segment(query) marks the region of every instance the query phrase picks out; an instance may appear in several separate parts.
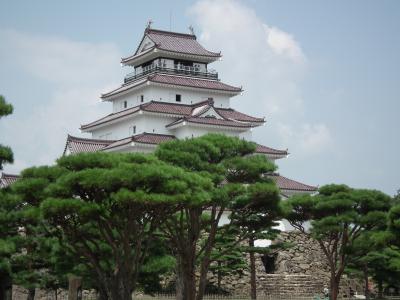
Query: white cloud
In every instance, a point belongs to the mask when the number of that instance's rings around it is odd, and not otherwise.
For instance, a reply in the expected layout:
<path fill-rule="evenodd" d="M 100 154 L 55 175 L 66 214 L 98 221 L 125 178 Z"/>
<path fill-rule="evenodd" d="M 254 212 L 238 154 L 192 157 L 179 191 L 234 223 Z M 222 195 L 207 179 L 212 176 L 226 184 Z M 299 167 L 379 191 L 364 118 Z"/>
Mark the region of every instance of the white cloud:
<path fill-rule="evenodd" d="M 265 24 L 263 24 L 265 31 L 267 35 L 267 43 L 276 54 L 282 55 L 286 55 L 295 62 L 304 62 L 305 58 L 301 48 L 295 40 L 293 36 L 275 27 L 271 27 Z"/>
<path fill-rule="evenodd" d="M 95 119 L 109 112 L 110 108 L 108 104 L 99 103 L 99 96 L 114 80 L 115 86 L 121 79 L 119 61 L 121 56 L 116 46 L 108 43 L 85 43 L 57 37 L 38 36 L 12 30 L 1 30 L 0 35 L 3 45 L 0 49 L 3 59 L 13 61 L 14 66 L 24 75 L 30 76 L 34 79 L 44 83 L 48 90 L 42 95 L 50 95 L 45 98 L 35 99 L 36 95 L 31 95 L 29 90 L 23 91 L 23 96 L 29 99 L 29 113 L 25 114 L 17 109 L 13 114 L 0 124 L 3 133 L 1 141 L 13 148 L 16 163 L 12 166 L 6 166 L 6 170 L 15 172 L 32 165 L 49 164 L 62 154 L 67 134 L 80 135 L 78 128 L 81 124 Z"/>
<path fill-rule="evenodd" d="M 305 156 L 310 156 L 326 148 L 332 141 L 332 136 L 328 127 L 324 123 L 314 124 L 307 119 L 307 104 L 302 94 L 302 81 L 308 70 L 308 59 L 293 34 L 286 32 L 275 25 L 267 23 L 259 17 L 256 11 L 246 6 L 244 2 L 229 0 L 214 1 L 210 0 L 198 0 L 189 10 L 189 14 L 195 18 L 200 29 L 199 39 L 209 49 L 215 51 L 222 51 L 223 61 L 214 64 L 223 81 L 244 87 L 244 96 L 238 96 L 232 99 L 231 105 L 241 111 L 258 116 L 266 116 L 267 122 L 266 126 L 255 130 L 253 135 L 256 141 L 270 146 L 281 148 L 289 148 L 289 152 Z"/>
<path fill-rule="evenodd" d="M 293 127 L 287 124 L 278 123 L 278 132 L 281 137 L 285 142 L 287 144 L 292 144 L 292 152 L 297 153 L 301 155 L 307 154 L 308 155 L 313 155 L 317 153 L 321 153 L 329 149 L 333 144 L 333 138 L 331 133 L 328 127 L 324 124 L 309 124 L 307 123 L 303 124 L 299 127 Z M 297 143 L 292 143 L 291 141 L 295 141 Z"/>

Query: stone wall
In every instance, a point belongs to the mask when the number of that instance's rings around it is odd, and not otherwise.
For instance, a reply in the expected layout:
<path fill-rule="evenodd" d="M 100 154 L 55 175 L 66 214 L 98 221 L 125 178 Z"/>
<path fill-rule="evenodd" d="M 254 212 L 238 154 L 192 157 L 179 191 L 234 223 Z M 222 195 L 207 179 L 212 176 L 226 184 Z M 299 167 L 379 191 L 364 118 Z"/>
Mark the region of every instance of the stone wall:
<path fill-rule="evenodd" d="M 277 252 L 275 263 L 275 270 L 271 273 L 267 273 L 262 259 L 262 255 L 256 255 L 256 262 L 257 288 L 259 295 L 278 295 L 282 296 L 289 295 L 314 295 L 321 292 L 325 286 L 329 287 L 329 271 L 324 255 L 320 249 L 318 244 L 296 231 L 282 232 L 275 242 L 288 242 L 294 246 Z M 229 276 L 223 277 L 221 281 L 221 287 L 228 292 L 234 295 L 249 295 L 250 291 L 250 274 L 248 270 L 244 270 L 243 275 Z M 343 277 L 341 287 L 342 294 L 348 291 L 350 286 L 355 290 L 362 294 L 362 286 L 359 282 Z M 34 300 L 47 300 L 54 299 L 54 292 L 47 293 L 39 290 Z M 14 288 L 13 299 L 20 300 L 25 300 L 27 296 L 23 289 Z M 209 275 L 209 282 L 217 287 L 217 276 L 211 273 Z M 94 299 L 94 295 L 85 290 L 83 293 L 84 299 Z M 67 299 L 65 291 L 60 290 L 58 299 Z M 170 279 L 175 278 L 172 273 Z"/>
<path fill-rule="evenodd" d="M 286 242 L 292 245 L 292 247 L 278 251 L 276 256 L 275 265 L 275 271 L 267 273 L 262 259 L 262 255 L 256 255 L 256 265 L 257 289 L 259 294 L 272 295 L 300 295 L 311 296 L 322 292 L 324 287 L 329 287 L 329 269 L 324 255 L 318 244 L 297 231 L 292 231 L 288 232 L 282 232 L 274 242 Z M 221 286 L 224 289 L 235 295 L 249 295 L 250 287 L 250 275 L 248 271 L 245 271 L 242 276 L 230 276 L 223 278 Z M 362 284 L 355 280 L 351 280 L 343 276 L 341 283 L 341 294 L 348 293 L 350 285 L 355 290 L 362 294 Z M 217 278 L 210 273 L 210 282 L 216 285 Z"/>

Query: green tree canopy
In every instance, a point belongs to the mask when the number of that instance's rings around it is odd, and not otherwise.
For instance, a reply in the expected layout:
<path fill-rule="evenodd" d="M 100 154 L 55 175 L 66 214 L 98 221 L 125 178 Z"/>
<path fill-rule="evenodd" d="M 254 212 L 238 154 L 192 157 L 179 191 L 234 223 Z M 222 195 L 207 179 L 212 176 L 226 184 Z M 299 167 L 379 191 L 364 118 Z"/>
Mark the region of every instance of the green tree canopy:
<path fill-rule="evenodd" d="M 11 148 L 7 146 L 4 146 L 0 144 L 0 170 L 4 169 L 3 168 L 4 163 L 12 163 L 13 161 L 13 154 Z M 10 114 L 12 114 L 13 110 L 13 109 L 12 105 L 6 102 L 5 98 L 1 95 L 0 96 L 0 118 L 1 118 Z"/>
<path fill-rule="evenodd" d="M 83 263 L 89 268 L 95 271 L 96 279 L 102 288 L 101 292 L 111 299 L 131 299 L 131 293 L 136 287 L 139 273 L 144 262 L 155 231 L 165 218 L 183 206 L 205 201 L 210 197 L 206 191 L 211 188 L 211 181 L 207 178 L 169 165 L 150 155 L 130 154 L 90 153 L 59 158 L 56 166 L 48 169 L 52 171 L 58 169 L 62 170 L 56 181 L 49 184 L 44 192 L 46 197 L 39 206 L 44 217 L 53 227 L 63 246 L 76 256 L 81 258 Z"/>
<path fill-rule="evenodd" d="M 6 189 L 0 189 L 0 299 L 11 299 L 11 274 L 12 264 L 11 259 L 17 250 L 18 248 L 20 237 L 18 233 L 19 223 L 19 219 L 18 212 L 20 208 L 20 201 Z"/>
<path fill-rule="evenodd" d="M 389 214 L 389 229 L 392 234 L 393 234 L 393 243 L 396 245 L 400 247 L 400 204 L 396 204 L 398 205 L 393 206 L 390 211 Z"/>
<path fill-rule="evenodd" d="M 340 280 L 348 262 L 349 254 L 347 251 L 364 232 L 378 228 L 385 225 L 386 219 L 386 214 L 390 206 L 391 201 L 390 197 L 381 192 L 372 190 L 353 189 L 345 185 L 335 185 L 334 184 L 324 186 L 319 189 L 319 194 L 315 196 L 306 195 L 294 196 L 284 203 L 287 218 L 291 224 L 305 234 L 309 235 L 317 241 L 327 260 L 330 270 L 330 283 L 332 299 L 337 299 Z M 306 221 L 311 221 L 311 227 L 308 231 L 305 225 Z"/>
<path fill-rule="evenodd" d="M 205 202 L 199 202 L 189 207 L 182 208 L 179 212 L 165 222 L 162 228 L 169 241 L 172 248 L 177 257 L 178 268 L 177 272 L 178 278 L 177 291 L 178 299 L 199 300 L 203 298 L 206 285 L 206 276 L 212 259 L 218 259 L 212 255 L 212 250 L 215 246 L 217 233 L 227 229 L 227 226 L 219 227 L 221 217 L 227 213 L 227 209 L 234 209 L 248 215 L 255 215 L 262 209 L 271 212 L 266 215 L 266 219 L 275 215 L 274 209 L 277 209 L 277 200 L 269 196 L 278 194 L 273 182 L 264 175 L 274 171 L 276 167 L 263 156 L 253 156 L 256 147 L 253 143 L 219 134 L 209 134 L 195 139 L 177 140 L 162 144 L 157 149 L 156 156 L 163 160 L 195 173 L 203 174 L 212 179 L 214 184 L 210 192 L 211 197 Z M 196 263 L 199 264 L 200 279 L 197 288 L 195 275 Z M 248 237 L 248 232 L 241 231 L 237 239 L 237 243 Z M 261 184 L 252 186 L 257 182 Z"/>
<path fill-rule="evenodd" d="M 54 272 L 54 268 L 61 252 L 59 243 L 57 239 L 48 232 L 52 230 L 43 221 L 39 206 L 46 196 L 46 188 L 58 178 L 65 171 L 61 168 L 55 167 L 38 167 L 25 170 L 21 173 L 21 178 L 10 187 L 10 193 L 19 201 L 19 209 L 14 212 L 18 214 L 19 241 L 18 250 L 12 257 L 12 275 L 13 283 L 28 289 L 28 299 L 35 299 L 35 288 L 55 288 L 65 284 L 65 275 L 63 274 Z M 70 268 L 74 267 L 70 264 Z"/>

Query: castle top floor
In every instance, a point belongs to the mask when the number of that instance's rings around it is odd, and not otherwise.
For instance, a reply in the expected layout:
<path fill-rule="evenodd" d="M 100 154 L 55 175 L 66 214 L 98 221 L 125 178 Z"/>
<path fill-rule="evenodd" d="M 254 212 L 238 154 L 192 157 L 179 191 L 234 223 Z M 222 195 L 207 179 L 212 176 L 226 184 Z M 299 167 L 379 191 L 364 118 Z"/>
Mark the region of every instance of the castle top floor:
<path fill-rule="evenodd" d="M 221 53 L 213 52 L 205 49 L 197 40 L 196 34 L 188 34 L 152 29 L 148 26 L 145 30 L 141 41 L 134 54 L 130 56 L 121 59 L 122 64 L 134 67 L 159 57 L 163 57 L 187 61 L 191 61 L 208 64 L 217 60 L 221 57 Z"/>
<path fill-rule="evenodd" d="M 145 31 L 140 43 L 133 55 L 121 59 L 121 65 L 134 67 L 134 71 L 126 76 L 125 82 L 137 79 L 152 72 L 159 71 L 189 76 L 193 76 L 217 80 L 218 76 L 216 72 L 212 70 L 208 70 L 208 64 L 217 60 L 221 57 L 221 53 L 214 52 L 207 50 L 197 41 L 197 37 L 194 33 L 188 34 L 152 29 L 148 26 Z"/>

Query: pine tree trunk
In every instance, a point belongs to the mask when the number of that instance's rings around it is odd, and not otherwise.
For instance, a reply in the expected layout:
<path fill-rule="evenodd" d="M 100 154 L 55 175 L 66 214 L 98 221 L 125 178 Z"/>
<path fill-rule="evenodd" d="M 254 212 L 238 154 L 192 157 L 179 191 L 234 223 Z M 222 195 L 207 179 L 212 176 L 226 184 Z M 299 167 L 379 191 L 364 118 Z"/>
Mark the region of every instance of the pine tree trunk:
<path fill-rule="evenodd" d="M 380 279 L 378 281 L 378 297 L 379 299 L 383 298 L 383 281 L 384 280 Z"/>
<path fill-rule="evenodd" d="M 369 292 L 369 288 L 368 271 L 368 267 L 369 266 L 365 265 L 363 270 L 364 276 L 364 284 L 365 284 L 364 288 L 364 292 L 367 300 L 371 299 L 370 298 Z"/>
<path fill-rule="evenodd" d="M 102 288 L 98 290 L 97 291 L 97 300 L 108 300 L 107 292 Z"/>
<path fill-rule="evenodd" d="M 6 300 L 6 287 L 5 276 L 3 276 L 0 272 L 0 300 Z"/>
<path fill-rule="evenodd" d="M 217 281 L 218 292 L 222 291 L 221 290 L 221 279 L 222 281 L 221 270 L 220 270 L 222 263 L 221 265 L 221 261 L 218 261 L 218 266 Z"/>
<path fill-rule="evenodd" d="M 176 282 L 175 286 L 176 296 L 176 300 L 183 300 L 185 299 L 184 290 L 184 277 L 182 268 L 182 264 L 180 260 L 179 255 L 177 259 L 176 270 Z"/>
<path fill-rule="evenodd" d="M 251 299 L 254 300 L 257 298 L 256 281 L 255 259 L 255 256 L 253 251 L 250 251 L 250 275 L 251 295 Z M 254 241 L 253 237 L 250 237 L 249 240 L 249 247 L 252 248 L 254 247 Z"/>
<path fill-rule="evenodd" d="M 201 264 L 200 272 L 200 276 L 197 294 L 196 300 L 202 300 L 204 296 L 205 291 L 207 282 L 207 274 L 209 269 L 210 261 L 208 254 L 206 253 Z"/>
<path fill-rule="evenodd" d="M 339 292 L 339 281 L 337 280 L 336 279 L 334 275 L 332 279 L 331 277 L 330 290 L 330 300 L 337 300 Z"/>
<path fill-rule="evenodd" d="M 0 273 L 0 300 L 11 300 L 12 298 L 12 281 L 10 276 L 6 273 Z"/>
<path fill-rule="evenodd" d="M 78 300 L 79 297 L 78 292 L 82 284 L 82 280 L 81 277 L 79 277 L 71 275 L 68 279 L 69 280 L 68 285 L 69 283 L 68 294 L 68 300 Z"/>
<path fill-rule="evenodd" d="M 184 288 L 185 292 L 184 293 L 185 297 L 184 300 L 195 300 L 196 298 L 196 286 L 195 269 L 194 260 L 193 263 L 186 264 L 184 267 Z"/>
<path fill-rule="evenodd" d="M 28 295 L 27 300 L 34 300 L 35 296 L 35 288 L 29 288 L 28 291 Z"/>

